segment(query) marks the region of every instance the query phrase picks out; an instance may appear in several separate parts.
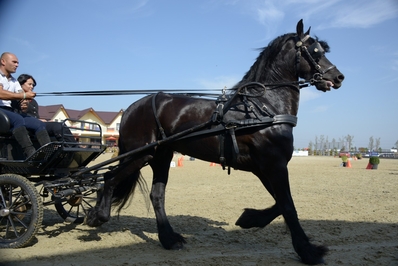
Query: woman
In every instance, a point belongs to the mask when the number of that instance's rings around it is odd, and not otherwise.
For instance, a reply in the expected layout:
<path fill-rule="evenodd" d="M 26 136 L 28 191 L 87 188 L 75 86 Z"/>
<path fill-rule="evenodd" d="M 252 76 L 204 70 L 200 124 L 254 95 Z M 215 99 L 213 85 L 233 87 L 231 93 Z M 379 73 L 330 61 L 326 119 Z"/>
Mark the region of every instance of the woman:
<path fill-rule="evenodd" d="M 34 98 L 30 100 L 23 100 L 19 102 L 14 102 L 13 107 L 19 111 L 19 112 L 38 119 L 44 122 L 46 128 L 50 136 L 54 136 L 58 141 L 76 142 L 70 130 L 60 122 L 48 122 L 44 119 L 40 119 L 39 112 L 39 107 L 37 102 Z M 21 74 L 17 79 L 22 88 L 24 92 L 30 92 L 34 90 L 34 88 L 37 84 L 33 76 L 26 74 Z"/>

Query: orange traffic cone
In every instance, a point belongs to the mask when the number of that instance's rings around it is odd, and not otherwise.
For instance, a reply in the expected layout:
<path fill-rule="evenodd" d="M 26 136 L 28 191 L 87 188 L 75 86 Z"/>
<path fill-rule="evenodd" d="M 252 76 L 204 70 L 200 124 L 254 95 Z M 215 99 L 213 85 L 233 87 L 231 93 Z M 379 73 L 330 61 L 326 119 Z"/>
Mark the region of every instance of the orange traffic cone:
<path fill-rule="evenodd" d="M 183 157 L 180 157 L 178 160 L 178 167 L 182 167 L 183 165 L 182 160 L 183 162 Z"/>
<path fill-rule="evenodd" d="M 212 163 L 211 161 L 210 166 L 216 166 L 216 165 L 213 161 Z"/>
<path fill-rule="evenodd" d="M 351 163 L 351 160 L 347 160 L 346 166 L 347 168 L 351 168 L 352 167 Z"/>

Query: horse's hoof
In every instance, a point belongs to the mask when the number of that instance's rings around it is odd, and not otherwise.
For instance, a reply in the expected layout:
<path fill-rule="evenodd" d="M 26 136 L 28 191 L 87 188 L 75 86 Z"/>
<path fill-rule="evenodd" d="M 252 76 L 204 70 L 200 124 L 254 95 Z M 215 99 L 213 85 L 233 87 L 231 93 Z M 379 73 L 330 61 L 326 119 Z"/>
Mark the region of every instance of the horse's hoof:
<path fill-rule="evenodd" d="M 178 243 L 173 244 L 170 249 L 173 250 L 182 250 L 184 248 L 184 244 L 180 242 L 176 242 Z"/>
<path fill-rule="evenodd" d="M 92 227 L 97 227 L 103 224 L 104 222 L 99 219 L 98 216 L 98 212 L 96 210 L 92 209 L 87 214 L 84 219 L 84 224 L 89 226 Z"/>
<path fill-rule="evenodd" d="M 299 255 L 301 257 L 301 261 L 306 264 L 311 265 L 317 265 L 324 264 L 324 260 L 323 257 L 327 254 L 328 250 L 329 249 L 325 246 L 319 246 L 311 244 L 310 243 L 310 248 L 311 249 L 307 250 L 307 253 Z"/>
<path fill-rule="evenodd" d="M 96 221 L 95 217 L 94 219 L 87 216 L 86 216 L 83 223 L 84 224 L 91 227 L 95 227 L 99 226 L 98 221 Z"/>

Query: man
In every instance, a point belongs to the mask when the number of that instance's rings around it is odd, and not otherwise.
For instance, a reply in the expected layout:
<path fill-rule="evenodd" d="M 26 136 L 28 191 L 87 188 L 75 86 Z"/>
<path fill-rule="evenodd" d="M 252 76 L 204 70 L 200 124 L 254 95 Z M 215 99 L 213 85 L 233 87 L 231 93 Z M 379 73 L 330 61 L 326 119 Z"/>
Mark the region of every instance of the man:
<path fill-rule="evenodd" d="M 36 118 L 25 115 L 23 115 L 13 112 L 11 105 L 11 100 L 17 100 L 32 99 L 37 95 L 33 91 L 25 92 L 22 89 L 19 83 L 11 74 L 15 73 L 19 65 L 18 58 L 13 54 L 5 51 L 0 58 L 0 107 L 2 110 L 8 117 L 10 121 L 10 129 L 18 143 L 20 144 L 23 149 L 26 156 L 29 157 L 36 152 L 29 137 L 27 129 L 32 130 L 35 134 L 41 146 L 51 142 L 44 123 Z"/>

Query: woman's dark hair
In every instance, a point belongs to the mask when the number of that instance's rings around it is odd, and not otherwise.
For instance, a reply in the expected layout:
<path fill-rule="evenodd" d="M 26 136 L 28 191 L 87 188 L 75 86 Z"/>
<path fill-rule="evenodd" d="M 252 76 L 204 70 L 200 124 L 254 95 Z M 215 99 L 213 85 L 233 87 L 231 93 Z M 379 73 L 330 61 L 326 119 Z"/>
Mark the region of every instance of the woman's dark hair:
<path fill-rule="evenodd" d="M 34 78 L 32 78 L 34 77 L 28 74 L 22 74 L 17 78 L 19 79 L 17 79 L 20 85 L 23 85 L 28 79 L 32 79 L 35 87 L 37 84 Z"/>

